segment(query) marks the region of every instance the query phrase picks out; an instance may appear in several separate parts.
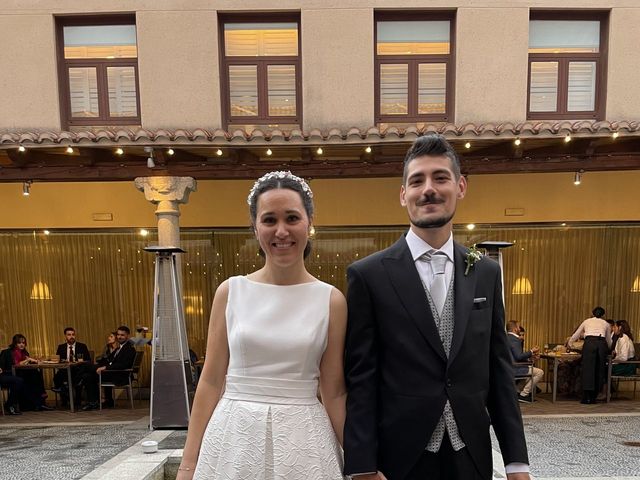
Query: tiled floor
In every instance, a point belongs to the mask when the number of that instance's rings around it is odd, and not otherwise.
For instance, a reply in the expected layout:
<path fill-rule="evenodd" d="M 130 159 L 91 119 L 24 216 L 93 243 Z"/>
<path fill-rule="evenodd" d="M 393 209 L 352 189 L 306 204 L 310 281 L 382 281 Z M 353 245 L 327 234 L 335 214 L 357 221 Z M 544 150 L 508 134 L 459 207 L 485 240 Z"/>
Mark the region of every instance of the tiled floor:
<path fill-rule="evenodd" d="M 640 398 L 633 400 L 626 394 L 608 404 L 581 405 L 576 398 L 559 397 L 557 403 L 552 403 L 549 394 L 537 395 L 535 404 L 520 404 L 523 415 L 533 474 L 537 480 L 600 480 L 640 480 L 640 447 L 625 445 L 625 441 L 640 441 Z M 3 460 L 0 479 L 51 480 L 80 478 L 110 458 L 138 442 L 148 434 L 148 402 L 137 402 L 136 409 L 130 410 L 124 402 L 115 409 L 70 413 L 67 409 L 48 412 L 26 412 L 21 416 L 0 416 L 0 456 Z M 161 448 L 181 448 L 186 432 L 175 432 L 161 442 Z M 501 478 L 499 453 L 495 452 L 497 469 L 496 478 Z"/>

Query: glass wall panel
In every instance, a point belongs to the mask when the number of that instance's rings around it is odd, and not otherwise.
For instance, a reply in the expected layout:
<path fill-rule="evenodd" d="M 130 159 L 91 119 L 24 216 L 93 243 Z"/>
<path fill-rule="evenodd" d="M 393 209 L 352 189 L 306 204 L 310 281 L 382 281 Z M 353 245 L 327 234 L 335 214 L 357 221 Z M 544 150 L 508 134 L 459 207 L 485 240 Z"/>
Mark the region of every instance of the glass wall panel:
<path fill-rule="evenodd" d="M 380 64 L 380 113 L 383 115 L 406 115 L 408 112 L 408 64 Z"/>
<path fill-rule="evenodd" d="M 136 73 L 134 67 L 107 67 L 107 77 L 109 101 L 109 112 L 111 117 L 137 117 Z"/>
<path fill-rule="evenodd" d="M 229 65 L 229 82 L 231 113 L 232 116 L 258 116 L 258 90 L 257 65 Z"/>
<path fill-rule="evenodd" d="M 568 76 L 568 111 L 593 111 L 595 108 L 596 84 L 596 62 L 570 62 Z"/>
<path fill-rule="evenodd" d="M 529 110 L 532 112 L 551 112 L 556 111 L 557 107 L 558 93 L 558 62 L 531 62 L 530 83 L 530 103 Z"/>
<path fill-rule="evenodd" d="M 225 56 L 246 56 L 250 57 L 269 56 L 298 56 L 298 28 L 297 23 L 292 22 L 288 23 L 224 23 Z"/>
<path fill-rule="evenodd" d="M 415 55 L 450 54 L 450 23 L 447 19 L 443 21 L 377 21 L 377 55 Z"/>
<path fill-rule="evenodd" d="M 103 25 L 101 26 L 63 26 L 64 46 L 64 53 L 65 59 L 90 58 L 102 58 L 106 59 L 125 58 L 137 58 L 136 25 Z"/>
<path fill-rule="evenodd" d="M 296 78 L 295 65 L 268 65 L 267 70 L 268 100 L 269 116 L 296 116 Z"/>
<path fill-rule="evenodd" d="M 78 118 L 89 118 L 100 116 L 98 101 L 97 80 L 96 67 L 75 67 L 68 69 L 70 94 L 71 116 Z"/>
<path fill-rule="evenodd" d="M 447 71 L 445 63 L 430 63 L 428 64 L 419 64 L 418 79 L 418 92 L 419 96 L 418 103 L 418 114 L 446 113 L 446 77 Z"/>

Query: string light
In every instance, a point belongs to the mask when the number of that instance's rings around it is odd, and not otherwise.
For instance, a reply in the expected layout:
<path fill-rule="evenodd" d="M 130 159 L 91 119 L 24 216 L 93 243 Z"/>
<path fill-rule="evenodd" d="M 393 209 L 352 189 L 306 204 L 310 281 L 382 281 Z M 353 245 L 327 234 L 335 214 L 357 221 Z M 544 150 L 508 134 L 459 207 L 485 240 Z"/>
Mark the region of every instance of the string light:
<path fill-rule="evenodd" d="M 619 134 L 619 132 L 614 132 L 612 135 L 612 137 L 614 140 L 618 138 Z"/>
<path fill-rule="evenodd" d="M 118 148 L 115 150 L 115 154 L 118 155 L 122 155 L 124 154 L 124 150 L 122 148 Z"/>
<path fill-rule="evenodd" d="M 567 143 L 571 141 L 572 139 L 570 134 L 567 134 L 564 138 L 564 142 Z"/>
<path fill-rule="evenodd" d="M 174 155 L 175 152 L 174 151 L 172 148 L 170 148 L 167 150 L 167 154 L 171 156 Z"/>
<path fill-rule="evenodd" d="M 148 230 L 144 229 L 140 229 L 139 234 L 144 237 L 146 237 L 148 234 L 149 233 Z"/>
<path fill-rule="evenodd" d="M 66 151 L 67 154 L 73 154 L 74 152 L 73 148 L 70 146 L 68 146 L 65 151 Z"/>
<path fill-rule="evenodd" d="M 223 155 L 223 151 L 221 149 L 217 149 L 216 151 L 216 155 L 218 156 L 222 156 Z"/>
<path fill-rule="evenodd" d="M 266 155 L 271 156 L 273 152 L 272 151 L 270 148 L 268 150 L 267 148 Z"/>
<path fill-rule="evenodd" d="M 368 145 L 365 149 L 366 154 L 367 153 L 371 153 L 372 152 L 372 148 L 369 146 Z"/>
<path fill-rule="evenodd" d="M 26 149 L 23 145 L 21 145 L 18 147 L 18 151 L 22 153 L 23 153 L 27 150 Z"/>
<path fill-rule="evenodd" d="M 46 229 L 42 232 L 46 235 L 49 235 L 50 233 L 50 231 Z"/>
<path fill-rule="evenodd" d="M 466 225 L 467 230 L 471 230 L 470 231 L 475 229 L 475 224 L 471 223 Z"/>
<path fill-rule="evenodd" d="M 518 138 L 516 138 L 514 142 L 514 143 L 516 146 L 520 146 L 521 144 L 521 140 Z"/>
<path fill-rule="evenodd" d="M 471 143 L 470 142 L 466 142 L 465 144 L 465 148 L 468 149 L 472 148 L 471 147 Z"/>
<path fill-rule="evenodd" d="M 322 155 L 323 153 L 323 149 L 320 147 L 319 146 L 316 152 L 318 155 Z"/>

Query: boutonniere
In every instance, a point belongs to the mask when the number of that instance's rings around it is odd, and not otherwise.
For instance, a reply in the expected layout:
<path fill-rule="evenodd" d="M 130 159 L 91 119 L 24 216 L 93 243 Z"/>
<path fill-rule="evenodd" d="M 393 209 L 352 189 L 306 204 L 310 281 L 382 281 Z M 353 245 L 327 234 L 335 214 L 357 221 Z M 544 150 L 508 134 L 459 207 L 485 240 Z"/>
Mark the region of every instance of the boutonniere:
<path fill-rule="evenodd" d="M 474 265 L 474 264 L 482 259 L 482 253 L 477 249 L 475 244 L 469 248 L 467 253 L 465 261 L 466 265 L 466 269 L 465 270 L 464 275 L 467 276 L 470 270 Z"/>

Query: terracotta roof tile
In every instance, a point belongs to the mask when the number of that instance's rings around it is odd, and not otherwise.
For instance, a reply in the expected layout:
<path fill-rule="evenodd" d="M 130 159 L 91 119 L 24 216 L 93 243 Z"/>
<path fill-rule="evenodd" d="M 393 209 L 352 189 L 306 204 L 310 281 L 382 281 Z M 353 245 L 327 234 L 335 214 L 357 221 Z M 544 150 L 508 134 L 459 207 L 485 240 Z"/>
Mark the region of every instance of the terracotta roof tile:
<path fill-rule="evenodd" d="M 53 145 L 58 144 L 133 144 L 172 143 L 206 145 L 241 145 L 284 144 L 299 145 L 312 143 L 348 144 L 411 141 L 422 135 L 433 132 L 439 133 L 453 139 L 529 137 L 547 137 L 570 134 L 589 136 L 593 135 L 604 136 L 614 132 L 640 134 L 640 122 L 634 121 L 564 121 L 556 122 L 530 121 L 519 123 L 484 123 L 479 125 L 468 123 L 463 125 L 445 124 L 409 125 L 404 127 L 392 126 L 382 129 L 374 126 L 364 129 L 353 127 L 347 129 L 333 128 L 323 130 L 316 128 L 306 131 L 298 129 L 290 130 L 275 129 L 271 130 L 257 128 L 250 132 L 238 128 L 227 131 L 220 129 L 210 130 L 199 128 L 193 130 L 183 129 L 160 129 L 156 130 L 140 129 L 134 131 L 123 128 L 55 132 L 51 131 L 0 132 L 0 146 L 8 147 L 19 144 Z"/>

